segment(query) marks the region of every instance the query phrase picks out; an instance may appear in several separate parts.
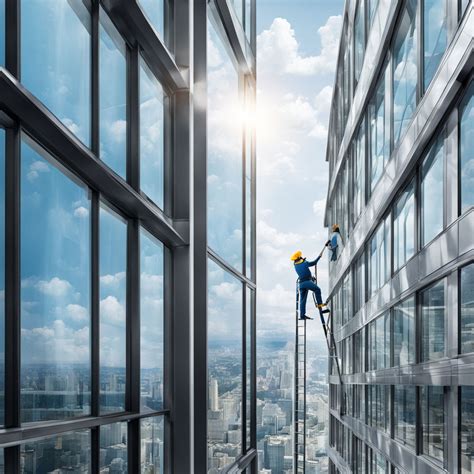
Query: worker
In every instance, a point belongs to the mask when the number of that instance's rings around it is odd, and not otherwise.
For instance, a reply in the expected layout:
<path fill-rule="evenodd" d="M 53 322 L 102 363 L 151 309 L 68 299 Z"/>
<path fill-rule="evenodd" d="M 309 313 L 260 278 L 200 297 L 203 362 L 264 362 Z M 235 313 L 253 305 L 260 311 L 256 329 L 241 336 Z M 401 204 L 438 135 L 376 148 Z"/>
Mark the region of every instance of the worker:
<path fill-rule="evenodd" d="M 329 313 L 329 309 L 327 309 L 326 304 L 323 304 L 321 291 L 311 273 L 310 267 L 315 267 L 321 258 L 324 251 L 324 249 L 314 261 L 308 261 L 302 256 L 302 252 L 300 251 L 295 252 L 291 257 L 291 259 L 294 263 L 295 270 L 298 275 L 299 308 L 300 312 L 300 320 L 313 319 L 306 315 L 306 304 L 308 291 L 313 291 L 316 298 L 318 310 L 322 313 Z"/>
<path fill-rule="evenodd" d="M 342 250 L 343 243 L 340 231 L 340 228 L 338 224 L 334 224 L 331 228 L 332 232 L 330 240 L 327 241 L 326 245 L 331 252 L 330 261 L 336 261 Z"/>

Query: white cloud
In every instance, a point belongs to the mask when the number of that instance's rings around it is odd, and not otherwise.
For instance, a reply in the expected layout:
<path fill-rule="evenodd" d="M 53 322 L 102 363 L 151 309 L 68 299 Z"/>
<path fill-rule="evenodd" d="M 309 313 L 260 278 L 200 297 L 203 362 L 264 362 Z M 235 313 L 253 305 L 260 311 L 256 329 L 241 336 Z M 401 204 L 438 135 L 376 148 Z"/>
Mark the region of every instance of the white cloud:
<path fill-rule="evenodd" d="M 115 296 L 107 296 L 106 298 L 100 301 L 100 315 L 102 319 L 110 324 L 123 324 L 125 320 L 125 309 Z"/>
<path fill-rule="evenodd" d="M 33 162 L 30 166 L 27 175 L 27 179 L 31 182 L 35 181 L 39 176 L 40 173 L 45 173 L 49 172 L 49 168 L 47 163 L 43 161 L 37 161 Z"/>
<path fill-rule="evenodd" d="M 62 121 L 70 131 L 79 137 L 81 136 L 81 129 L 79 125 L 75 123 L 72 119 L 65 117 L 67 118 L 63 118 Z"/>
<path fill-rule="evenodd" d="M 74 211 L 74 216 L 78 218 L 87 218 L 89 215 L 89 211 L 83 206 L 79 206 L 81 207 L 77 207 Z"/>
<path fill-rule="evenodd" d="M 127 125 L 125 120 L 117 120 L 113 122 L 108 126 L 108 134 L 111 139 L 116 143 L 124 143 L 126 136 L 126 125 Z"/>
<path fill-rule="evenodd" d="M 300 47 L 291 24 L 285 18 L 275 18 L 269 29 L 263 31 L 258 37 L 259 67 L 262 71 L 266 71 L 270 74 L 274 73 L 298 75 L 332 74 L 335 70 L 342 20 L 341 16 L 330 16 L 325 25 L 317 29 L 321 42 L 321 51 L 319 55 L 311 56 L 304 56 L 300 51 Z"/>
<path fill-rule="evenodd" d="M 88 309 L 78 304 L 67 304 L 64 314 L 69 318 L 77 322 L 83 321 L 84 322 L 89 320 L 89 313 Z M 60 310 L 57 311 L 60 312 Z"/>
<path fill-rule="evenodd" d="M 101 276 L 100 277 L 100 281 L 101 285 L 105 285 L 105 286 L 117 288 L 126 277 L 126 272 L 119 272 L 115 274 L 108 274 Z"/>
<path fill-rule="evenodd" d="M 319 218 L 323 218 L 326 205 L 326 199 L 321 199 L 313 202 L 313 211 Z"/>
<path fill-rule="evenodd" d="M 36 288 L 41 292 L 45 294 L 50 296 L 59 297 L 65 295 L 68 291 L 72 289 L 72 285 L 68 281 L 59 279 L 58 277 L 54 277 L 49 281 L 40 280 L 36 285 Z"/>

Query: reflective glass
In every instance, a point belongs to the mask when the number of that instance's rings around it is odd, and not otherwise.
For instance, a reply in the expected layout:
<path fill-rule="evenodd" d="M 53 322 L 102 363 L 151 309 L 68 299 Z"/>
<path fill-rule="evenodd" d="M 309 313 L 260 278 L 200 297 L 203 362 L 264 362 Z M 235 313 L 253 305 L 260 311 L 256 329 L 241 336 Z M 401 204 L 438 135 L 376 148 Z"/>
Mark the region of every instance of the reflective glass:
<path fill-rule="evenodd" d="M 354 298 L 354 309 L 356 314 L 360 310 L 365 303 L 366 296 L 365 291 L 365 254 L 363 253 L 357 260 L 355 265 L 354 278 L 354 287 L 355 291 Z"/>
<path fill-rule="evenodd" d="M 420 205 L 422 220 L 421 225 L 422 241 L 422 245 L 426 245 L 437 235 L 442 231 L 444 223 L 443 221 L 444 215 L 444 141 L 442 137 L 435 142 L 421 166 L 421 201 Z"/>
<path fill-rule="evenodd" d="M 444 462 L 445 425 L 444 387 L 440 386 L 424 386 L 421 390 L 421 401 L 422 411 L 421 409 L 423 438 L 422 449 L 423 453 Z"/>
<path fill-rule="evenodd" d="M 423 18 L 424 78 L 424 89 L 427 89 L 440 63 L 447 46 L 447 29 L 448 7 L 448 0 L 424 0 L 423 9 Z"/>
<path fill-rule="evenodd" d="M 394 326 L 393 345 L 394 343 L 394 366 L 402 366 L 416 362 L 415 361 L 415 298 L 411 297 L 396 305 L 393 310 Z"/>
<path fill-rule="evenodd" d="M 366 153 L 365 138 L 365 121 L 362 121 L 355 142 L 353 152 L 353 201 L 350 207 L 353 213 L 352 222 L 353 226 L 356 223 L 362 211 L 364 204 L 365 178 L 365 157 Z"/>
<path fill-rule="evenodd" d="M 416 93 L 418 76 L 417 57 L 417 28 L 416 24 L 417 0 L 407 0 L 402 17 L 396 34 L 393 53 L 393 111 L 394 143 L 396 145 L 406 129 L 410 121 L 416 106 Z"/>
<path fill-rule="evenodd" d="M 165 98 L 163 89 L 161 85 L 150 70 L 144 61 L 140 58 L 140 188 L 156 205 L 163 209 L 164 203 L 164 151 L 165 147 L 164 126 L 164 106 Z"/>
<path fill-rule="evenodd" d="M 390 313 L 387 312 L 370 323 L 368 327 L 368 333 L 369 341 L 368 339 L 369 355 L 369 370 L 378 370 L 386 368 L 390 366 Z"/>
<path fill-rule="evenodd" d="M 395 438 L 414 448 L 416 447 L 416 414 L 417 410 L 416 405 L 416 387 L 409 385 L 396 385 L 394 395 L 394 406 Z"/>
<path fill-rule="evenodd" d="M 141 228 L 140 239 L 140 269 L 141 273 L 140 278 L 141 291 L 140 304 L 141 346 L 140 358 L 141 368 L 141 410 L 159 410 L 163 408 L 164 331 L 164 245 Z"/>
<path fill-rule="evenodd" d="M 142 418 L 140 421 L 141 469 L 141 474 L 163 474 L 164 470 L 164 446 L 165 442 L 164 437 L 164 424 L 163 417 Z"/>
<path fill-rule="evenodd" d="M 421 345 L 422 343 L 422 361 L 435 360 L 444 357 L 445 353 L 445 289 L 444 280 L 442 280 L 421 293 L 421 314 L 422 336 Z"/>
<path fill-rule="evenodd" d="M 165 0 L 139 0 L 138 2 L 141 8 L 156 31 L 161 38 L 164 38 L 165 18 Z"/>
<path fill-rule="evenodd" d="M 246 368 L 246 421 L 246 448 L 248 451 L 251 447 L 251 404 L 253 394 L 252 393 L 252 372 L 253 374 L 252 365 L 252 316 L 253 310 L 252 305 L 253 291 L 248 288 L 246 290 Z"/>
<path fill-rule="evenodd" d="M 37 97 L 76 135 L 87 145 L 90 144 L 91 110 L 91 29 L 90 6 L 88 0 L 21 0 L 21 78 L 24 85 Z"/>
<path fill-rule="evenodd" d="M 461 0 L 461 17 L 462 15 L 465 11 L 470 1 L 471 0 Z"/>
<path fill-rule="evenodd" d="M 20 450 L 20 456 L 21 474 L 58 473 L 84 473 L 91 472 L 91 438 L 89 430 L 79 430 L 81 431 L 68 432 L 60 435 L 39 439 L 41 440 L 26 443 L 21 445 Z"/>
<path fill-rule="evenodd" d="M 208 238 L 209 246 L 238 270 L 242 270 L 242 192 L 242 176 L 243 172 L 242 159 L 242 120 L 238 118 L 243 115 L 239 88 L 239 77 L 225 44 L 209 19 L 208 24 L 208 47 L 210 59 L 208 63 L 208 180 Z"/>
<path fill-rule="evenodd" d="M 99 75 L 100 81 L 100 158 L 111 168 L 124 179 L 126 179 L 127 129 L 126 115 L 127 111 L 126 100 L 127 94 L 127 77 L 126 48 L 125 43 L 109 18 L 101 7 L 100 12 L 100 47 L 99 51 L 100 57 L 99 61 L 100 67 Z"/>
<path fill-rule="evenodd" d="M 390 419 L 389 401 L 390 385 L 380 385 L 375 385 L 367 386 L 368 392 L 368 425 L 384 431 L 389 431 L 389 417 Z"/>
<path fill-rule="evenodd" d="M 463 353 L 474 352 L 474 264 L 472 264 L 463 268 L 462 267 L 460 281 L 460 304 L 461 318 L 460 322 L 461 338 L 461 352 Z"/>
<path fill-rule="evenodd" d="M 252 0 L 245 0 L 245 30 L 248 41 L 250 42 L 252 38 L 251 39 L 252 27 Z"/>
<path fill-rule="evenodd" d="M 100 248 L 99 252 L 100 296 L 100 405 L 102 413 L 117 412 L 125 409 L 126 365 L 126 280 L 127 258 L 127 226 L 124 220 L 103 205 L 100 210 Z"/>
<path fill-rule="evenodd" d="M 415 201 L 414 194 L 415 183 L 413 180 L 405 189 L 395 205 L 394 214 L 394 250 L 394 269 L 397 270 L 406 264 L 407 261 L 414 255 L 415 249 L 415 209 L 414 205 Z"/>
<path fill-rule="evenodd" d="M 390 276 L 390 251 L 389 247 L 390 243 L 390 217 L 387 217 L 379 226 L 371 240 L 369 246 L 369 272 L 370 294 L 372 295 L 384 285 Z"/>
<path fill-rule="evenodd" d="M 460 159 L 460 177 L 461 199 L 461 213 L 463 213 L 472 206 L 474 205 L 474 80 L 470 85 L 463 102 L 460 107 Z"/>
<path fill-rule="evenodd" d="M 21 418 L 23 422 L 54 420 L 89 414 L 90 392 L 90 255 L 90 205 L 88 189 L 63 169 L 43 150 L 24 136 L 21 147 L 21 360 Z"/>
<path fill-rule="evenodd" d="M 128 473 L 127 466 L 128 461 L 127 456 L 127 422 L 116 423 L 100 426 L 100 453 L 99 457 L 100 473 L 119 474 L 124 474 Z"/>
<path fill-rule="evenodd" d="M 372 24 L 375 14 L 379 1 L 380 0 L 368 0 L 369 21 L 369 24 Z"/>
<path fill-rule="evenodd" d="M 4 347 L 5 341 L 5 270 L 5 188 L 5 130 L 0 127 L 0 215 L 0 293 L 1 297 L 0 302 L 0 425 L 4 424 L 4 402 L 5 380 L 5 351 Z"/>
<path fill-rule="evenodd" d="M 242 294 L 243 288 L 241 283 L 215 263 L 209 259 L 208 264 L 208 366 L 209 388 L 208 421 L 208 462 L 209 472 L 215 472 L 234 462 L 241 452 L 242 428 L 241 414 L 242 394 Z"/>
<path fill-rule="evenodd" d="M 245 230 L 245 234 L 246 270 L 246 275 L 251 279 L 253 278 L 252 271 L 252 244 L 253 222 L 252 196 L 253 166 L 253 139 L 254 131 L 252 125 L 253 120 L 252 119 L 255 113 L 253 101 L 253 91 L 248 84 L 246 90 L 246 95 L 245 114 L 248 118 L 246 119 L 245 128 L 245 208 L 246 221 Z"/>
<path fill-rule="evenodd" d="M 359 0 L 356 13 L 354 28 L 354 77 L 356 86 L 359 79 L 362 68 L 365 52 L 366 35 L 365 30 L 365 0 Z"/>
<path fill-rule="evenodd" d="M 243 25 L 243 14 L 244 0 L 231 0 L 231 3 L 233 6 L 238 18 L 242 25 Z"/>
<path fill-rule="evenodd" d="M 381 176 L 389 156 L 389 134 L 386 129 L 389 125 L 389 121 L 385 119 L 385 83 L 383 76 L 378 85 L 374 96 L 368 107 L 369 133 L 369 155 L 370 171 L 371 191 L 373 191 Z"/>
<path fill-rule="evenodd" d="M 461 405 L 460 409 L 461 413 L 461 425 L 460 429 L 461 433 L 460 446 L 460 470 L 461 474 L 471 474 L 474 470 L 474 387 L 470 386 L 463 386 L 461 389 Z"/>

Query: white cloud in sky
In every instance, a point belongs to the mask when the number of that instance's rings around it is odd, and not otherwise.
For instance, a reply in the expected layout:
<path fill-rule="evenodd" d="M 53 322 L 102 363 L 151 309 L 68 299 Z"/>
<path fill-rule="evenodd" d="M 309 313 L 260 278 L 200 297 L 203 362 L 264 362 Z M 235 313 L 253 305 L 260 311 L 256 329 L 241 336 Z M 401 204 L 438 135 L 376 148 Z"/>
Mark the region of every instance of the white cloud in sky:
<path fill-rule="evenodd" d="M 66 280 L 63 280 L 57 277 L 53 277 L 51 280 L 47 281 L 41 280 L 36 284 L 36 288 L 41 292 L 49 296 L 59 297 L 65 295 L 68 291 L 72 289 L 72 285 Z"/>
<path fill-rule="evenodd" d="M 322 46 L 320 54 L 312 56 L 305 56 L 301 53 L 299 44 L 296 38 L 295 32 L 288 20 L 281 18 L 275 18 L 269 29 L 263 31 L 258 37 L 258 54 L 260 71 L 276 74 L 284 74 L 308 76 L 316 74 L 330 74 L 334 73 L 339 43 L 339 35 L 342 23 L 342 16 L 330 16 L 325 25 L 317 30 Z"/>

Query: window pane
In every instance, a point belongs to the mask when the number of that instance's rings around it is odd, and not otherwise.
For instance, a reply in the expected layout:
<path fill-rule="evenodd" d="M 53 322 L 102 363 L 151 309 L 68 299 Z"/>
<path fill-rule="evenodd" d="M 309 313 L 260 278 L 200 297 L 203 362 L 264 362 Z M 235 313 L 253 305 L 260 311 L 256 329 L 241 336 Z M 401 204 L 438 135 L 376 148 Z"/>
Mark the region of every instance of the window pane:
<path fill-rule="evenodd" d="M 444 357 L 445 353 L 445 299 L 444 280 L 442 280 L 421 293 L 422 343 L 422 361 L 435 360 Z"/>
<path fill-rule="evenodd" d="M 100 81 L 100 155 L 102 160 L 124 179 L 126 178 L 127 129 L 126 116 L 127 111 L 126 102 L 127 91 L 126 87 L 127 79 L 126 48 L 123 39 L 101 7 L 100 12 L 100 69 L 99 73 Z"/>
<path fill-rule="evenodd" d="M 423 453 L 442 461 L 444 460 L 445 425 L 444 410 L 444 387 L 434 386 L 424 386 L 421 391 L 422 403 L 422 420 L 423 442 Z"/>
<path fill-rule="evenodd" d="M 164 8 L 165 8 L 164 4 L 165 0 L 139 0 L 139 4 L 153 27 L 161 38 L 164 38 Z"/>
<path fill-rule="evenodd" d="M 75 134 L 88 146 L 90 142 L 91 92 L 91 32 L 90 5 L 87 0 L 21 0 L 21 75 L 23 84 L 36 96 Z"/>
<path fill-rule="evenodd" d="M 0 215 L 0 270 L 0 294 L 4 296 L 0 299 L 0 425 L 4 424 L 4 402 L 5 380 L 5 350 L 4 346 L 5 342 L 5 304 L 4 300 L 5 288 L 5 130 L 0 128 Z"/>
<path fill-rule="evenodd" d="M 127 422 L 105 425 L 100 427 L 100 473 L 121 474 L 127 473 Z"/>
<path fill-rule="evenodd" d="M 208 24 L 208 48 L 212 53 L 212 60 L 208 64 L 208 236 L 209 246 L 238 270 L 242 270 L 242 172 L 242 124 L 238 117 L 242 116 L 239 89 L 239 77 L 228 51 L 222 40 L 209 19 Z"/>
<path fill-rule="evenodd" d="M 365 122 L 363 121 L 360 126 L 353 150 L 353 201 L 350 207 L 353 211 L 352 225 L 354 225 L 357 221 L 362 211 L 364 205 L 365 183 L 364 177 L 365 173 L 365 156 L 366 152 L 365 139 Z"/>
<path fill-rule="evenodd" d="M 461 458 L 461 474 L 471 474 L 474 470 L 474 387 L 465 386 L 461 388 L 461 438 L 460 442 Z"/>
<path fill-rule="evenodd" d="M 474 82 L 471 83 L 463 103 L 460 108 L 460 172 L 461 204 L 461 212 L 463 213 L 472 206 L 474 205 Z"/>
<path fill-rule="evenodd" d="M 140 58 L 140 187 L 143 192 L 162 209 L 164 205 L 164 151 L 165 147 L 164 130 L 164 108 L 165 96 L 161 85 L 150 70 L 144 61 Z"/>
<path fill-rule="evenodd" d="M 91 451 L 90 430 L 80 430 L 42 439 L 37 441 L 26 443 L 21 445 L 20 454 L 20 464 L 22 467 L 22 474 L 55 473 L 71 472 L 82 473 L 91 472 L 91 463 L 90 463 Z"/>
<path fill-rule="evenodd" d="M 236 13 L 237 17 L 243 26 L 243 0 L 231 0 L 231 4 L 232 4 Z"/>
<path fill-rule="evenodd" d="M 25 136 L 21 148 L 21 362 L 21 418 L 23 422 L 60 419 L 89 414 L 90 382 L 90 206 L 88 190 L 55 164 L 54 160 Z"/>
<path fill-rule="evenodd" d="M 372 295 L 384 285 L 390 276 L 390 253 L 389 249 L 390 235 L 390 217 L 387 217 L 379 226 L 371 240 L 369 245 L 370 259 L 369 257 L 370 294 Z"/>
<path fill-rule="evenodd" d="M 252 390 L 252 380 L 253 376 L 252 363 L 252 326 L 253 316 L 252 318 L 253 309 L 252 305 L 253 291 L 248 288 L 246 290 L 246 365 L 247 372 L 246 377 L 246 431 L 246 436 L 247 450 L 251 448 L 251 410 L 252 406 L 251 402 L 253 397 Z"/>
<path fill-rule="evenodd" d="M 126 280 L 127 258 L 127 226 L 125 221 L 103 206 L 100 210 L 100 261 L 99 265 L 100 279 L 100 404 L 102 413 L 121 411 L 125 409 L 126 361 Z"/>
<path fill-rule="evenodd" d="M 405 130 L 406 130 L 416 106 L 417 66 L 417 33 L 416 22 L 417 0 L 408 0 L 405 7 L 398 29 L 395 39 L 393 55 L 393 109 L 394 141 L 396 145 Z"/>
<path fill-rule="evenodd" d="M 164 424 L 163 417 L 153 417 L 140 420 L 141 454 L 141 474 L 162 474 L 164 471 L 163 467 L 164 457 Z"/>
<path fill-rule="evenodd" d="M 140 264 L 141 278 L 140 276 L 141 294 L 140 302 L 141 344 L 140 360 L 141 364 L 141 410 L 159 410 L 163 408 L 163 374 L 164 342 L 164 245 L 142 229 L 140 235 L 140 249 L 141 253 Z"/>
<path fill-rule="evenodd" d="M 359 0 L 356 15 L 354 27 L 354 73 L 355 83 L 357 83 L 359 79 L 362 68 L 365 51 L 365 45 L 366 41 L 365 32 L 365 7 L 364 9 L 365 0 Z"/>
<path fill-rule="evenodd" d="M 355 308 L 355 314 L 359 311 L 365 303 L 365 254 L 362 254 L 358 259 L 356 263 L 354 275 L 355 281 L 354 287 L 355 289 L 354 302 Z"/>
<path fill-rule="evenodd" d="M 413 180 L 403 192 L 395 206 L 394 215 L 394 269 L 396 270 L 405 265 L 408 260 L 414 255 L 415 249 L 415 219 L 414 196 L 414 188 L 415 184 Z"/>
<path fill-rule="evenodd" d="M 372 24 L 375 14 L 379 1 L 380 0 L 368 0 L 369 18 L 369 24 Z"/>
<path fill-rule="evenodd" d="M 252 271 L 252 244 L 253 222 L 253 210 L 252 201 L 253 193 L 252 189 L 253 173 L 253 139 L 254 131 L 252 125 L 251 126 L 252 121 L 251 117 L 255 115 L 255 110 L 253 92 L 253 90 L 248 83 L 246 89 L 246 94 L 245 115 L 250 118 L 246 119 L 245 142 L 246 140 L 245 149 L 246 149 L 245 156 L 245 201 L 246 223 L 245 229 L 246 243 L 246 274 L 249 278 L 253 278 Z"/>
<path fill-rule="evenodd" d="M 432 147 L 422 165 L 421 170 L 421 199 L 422 229 L 422 244 L 425 245 L 443 230 L 444 202 L 444 141 L 442 136 Z"/>
<path fill-rule="evenodd" d="M 385 127 L 389 127 L 389 121 L 385 119 L 385 82 L 383 76 L 375 92 L 375 94 L 368 108 L 369 132 L 370 136 L 369 141 L 369 154 L 371 186 L 371 191 L 373 191 L 381 176 L 389 155 L 389 140 L 385 140 L 388 136 Z"/>
<path fill-rule="evenodd" d="M 448 15 L 447 11 L 448 5 L 448 0 L 424 0 L 423 38 L 424 42 L 424 89 L 427 89 L 440 63 L 447 46 L 447 19 Z"/>
<path fill-rule="evenodd" d="M 474 352 L 474 263 L 461 269 L 461 278 L 460 283 L 461 289 L 461 352 L 463 353 Z"/>
<path fill-rule="evenodd" d="M 395 388 L 394 411 L 395 429 L 395 438 L 414 448 L 416 445 L 416 386 L 409 386 L 397 385 Z"/>
<path fill-rule="evenodd" d="M 245 30 L 247 38 L 249 42 L 251 41 L 252 25 L 252 0 L 245 0 Z"/>
<path fill-rule="evenodd" d="M 412 297 L 395 306 L 393 311 L 394 323 L 394 366 L 401 366 L 413 363 L 415 362 L 415 298 Z"/>
<path fill-rule="evenodd" d="M 213 468 L 219 470 L 234 462 L 241 452 L 241 441 L 242 437 L 240 408 L 242 400 L 242 284 L 230 274 L 225 271 L 210 259 L 208 265 L 208 350 L 209 398 L 208 420 L 209 458 L 209 472 L 214 472 Z"/>

